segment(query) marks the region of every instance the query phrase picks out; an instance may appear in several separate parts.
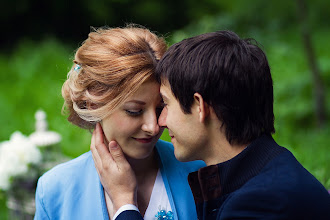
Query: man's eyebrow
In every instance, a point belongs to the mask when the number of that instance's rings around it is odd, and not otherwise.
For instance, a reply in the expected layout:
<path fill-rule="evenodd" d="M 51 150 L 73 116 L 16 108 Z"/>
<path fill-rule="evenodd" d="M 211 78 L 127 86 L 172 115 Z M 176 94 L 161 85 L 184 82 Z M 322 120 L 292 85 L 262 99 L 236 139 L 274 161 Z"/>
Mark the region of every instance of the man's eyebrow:
<path fill-rule="evenodd" d="M 167 95 L 165 95 L 160 92 L 160 95 L 163 100 L 167 101 L 169 99 L 165 96 Z"/>

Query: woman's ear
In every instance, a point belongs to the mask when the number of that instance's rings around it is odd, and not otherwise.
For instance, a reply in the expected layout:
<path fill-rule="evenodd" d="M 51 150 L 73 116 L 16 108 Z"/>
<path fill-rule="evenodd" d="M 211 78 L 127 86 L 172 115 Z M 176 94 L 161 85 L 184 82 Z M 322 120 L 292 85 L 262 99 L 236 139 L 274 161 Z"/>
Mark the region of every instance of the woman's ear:
<path fill-rule="evenodd" d="M 199 121 L 202 123 L 204 123 L 206 118 L 209 116 L 210 112 L 210 107 L 204 100 L 202 96 L 198 93 L 194 93 L 194 105 L 195 109 L 199 115 Z"/>
<path fill-rule="evenodd" d="M 92 103 L 88 101 L 86 101 L 86 104 L 85 104 L 88 110 L 93 110 L 97 109 L 97 105 L 94 103 Z"/>

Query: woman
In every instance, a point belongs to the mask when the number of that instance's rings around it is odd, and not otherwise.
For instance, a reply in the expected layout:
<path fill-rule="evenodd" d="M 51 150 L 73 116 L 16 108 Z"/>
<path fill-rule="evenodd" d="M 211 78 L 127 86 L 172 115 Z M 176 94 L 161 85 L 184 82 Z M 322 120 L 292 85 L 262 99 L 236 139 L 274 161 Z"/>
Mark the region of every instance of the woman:
<path fill-rule="evenodd" d="M 93 130 L 97 124 L 99 131 L 103 129 L 105 143 L 115 140 L 122 148 L 137 177 L 138 188 L 137 199 L 139 210 L 145 219 L 156 219 L 162 215 L 173 216 L 173 219 L 197 219 L 194 207 L 194 201 L 187 180 L 187 174 L 205 165 L 201 162 L 181 163 L 175 159 L 172 144 L 159 140 L 162 130 L 156 123 L 162 107 L 159 91 L 159 86 L 153 75 L 156 64 L 166 50 L 165 41 L 146 29 L 131 27 L 108 29 L 98 29 L 90 33 L 88 38 L 76 52 L 73 66 L 62 88 L 62 93 L 69 116 L 68 120 L 79 127 Z M 39 179 L 36 194 L 36 210 L 35 219 L 112 219 L 114 214 L 111 200 L 103 188 L 90 151 L 75 159 L 60 165 L 47 172 Z"/>

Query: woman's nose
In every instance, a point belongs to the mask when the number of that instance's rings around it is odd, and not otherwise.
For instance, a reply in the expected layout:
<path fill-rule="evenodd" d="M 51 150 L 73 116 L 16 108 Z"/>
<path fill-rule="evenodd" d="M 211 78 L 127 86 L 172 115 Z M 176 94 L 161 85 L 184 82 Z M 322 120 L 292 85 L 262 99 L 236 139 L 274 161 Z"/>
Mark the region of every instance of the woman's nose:
<path fill-rule="evenodd" d="M 158 122 L 159 126 L 163 127 L 167 127 L 166 121 L 167 115 L 167 108 L 163 108 L 163 109 L 158 119 Z"/>
<path fill-rule="evenodd" d="M 144 122 L 142 126 L 142 130 L 148 133 L 149 135 L 154 136 L 158 134 L 160 130 L 159 127 L 157 119 L 157 117 L 156 113 L 152 113 L 148 115 L 147 115 Z"/>

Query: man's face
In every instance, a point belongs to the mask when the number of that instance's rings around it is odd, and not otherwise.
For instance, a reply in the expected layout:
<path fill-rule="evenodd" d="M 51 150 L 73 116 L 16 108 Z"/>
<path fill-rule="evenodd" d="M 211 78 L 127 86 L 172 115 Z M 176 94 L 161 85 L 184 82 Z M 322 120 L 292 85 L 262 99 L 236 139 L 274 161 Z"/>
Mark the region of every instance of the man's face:
<path fill-rule="evenodd" d="M 174 96 L 172 92 L 168 81 L 166 83 L 161 85 L 160 92 L 164 102 L 165 106 L 158 120 L 159 126 L 167 127 L 169 131 L 169 135 L 171 136 L 171 141 L 174 146 L 174 151 L 176 158 L 180 161 L 187 161 L 198 160 L 202 159 L 205 152 L 207 139 L 206 132 L 204 124 L 199 121 L 198 105 L 195 102 L 192 107 L 192 114 L 185 114 L 182 110 L 178 101 Z"/>

